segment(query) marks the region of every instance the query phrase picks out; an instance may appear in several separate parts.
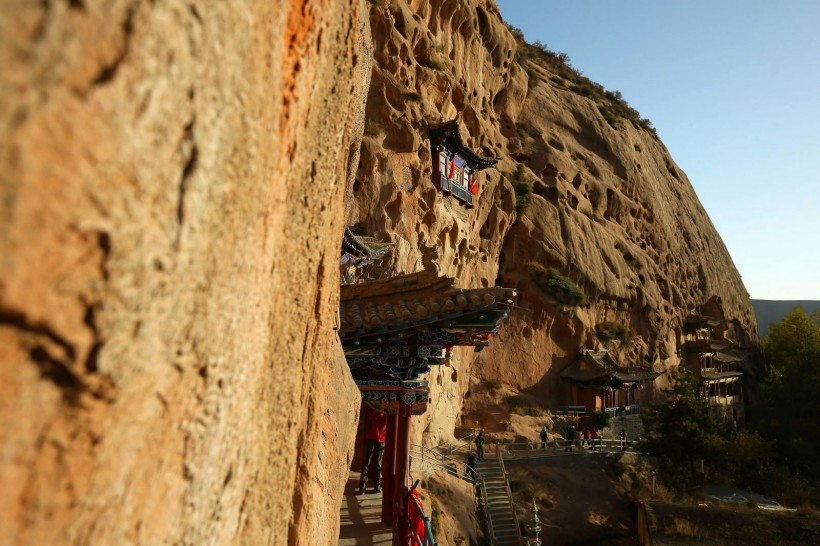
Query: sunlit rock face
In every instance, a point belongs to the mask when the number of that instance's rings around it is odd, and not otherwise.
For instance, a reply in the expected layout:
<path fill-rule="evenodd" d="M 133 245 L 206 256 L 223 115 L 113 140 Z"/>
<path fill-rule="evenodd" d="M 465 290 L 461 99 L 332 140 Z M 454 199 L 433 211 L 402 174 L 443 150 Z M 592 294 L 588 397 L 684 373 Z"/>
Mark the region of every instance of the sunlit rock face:
<path fill-rule="evenodd" d="M 491 1 L 410 1 L 190 3 L 90 1 L 13 3 L 0 10 L 0 387 L 0 526 L 3 544 L 328 544 L 335 542 L 339 507 L 353 443 L 360 400 L 337 343 L 338 253 L 343 224 L 396 245 L 386 266 L 395 274 L 434 268 L 466 287 L 501 285 L 521 289 L 518 306 L 485 352 L 457 349 L 451 364 L 430 372 L 432 399 L 427 414 L 415 420 L 414 439 L 433 444 L 451 437 L 472 383 L 489 378 L 545 396 L 549 404 L 564 405 L 569 392 L 558 376 L 581 349 L 600 345 L 593 332 L 599 322 L 620 321 L 635 334 L 627 346 L 612 345 L 618 358 L 662 367 L 677 364 L 677 336 L 683 317 L 712 296 L 719 296 L 734 339 L 751 344 L 757 340 L 749 298 L 725 248 L 685 177 L 653 134 L 638 124 L 608 122 L 595 100 L 578 95 L 555 69 L 528 62 Z M 427 126 L 457 118 L 466 146 L 500 162 L 480 175 L 475 207 L 469 209 L 436 188 Z M 553 267 L 582 288 L 590 302 L 577 308 L 561 307 L 531 281 L 530 261 Z M 521 182 L 533 186 L 528 204 L 516 203 Z"/>
<path fill-rule="evenodd" d="M 595 336 L 596 324 L 617 321 L 634 334 L 628 342 L 605 342 L 617 360 L 663 369 L 677 365 L 680 328 L 684 315 L 713 296 L 720 296 L 734 339 L 749 347 L 758 339 L 749 298 L 728 253 L 686 177 L 651 130 L 625 119 L 612 119 L 601 100 L 575 93 L 564 72 L 528 53 L 503 22 L 494 3 L 486 1 L 373 2 L 370 12 L 375 64 L 368 98 L 366 128 L 357 175 L 346 204 L 346 221 L 362 233 L 397 243 L 390 266 L 401 273 L 434 267 L 468 287 L 497 284 L 520 288 L 519 309 L 515 309 L 490 348 L 479 354 L 457 350 L 452 366 L 431 371 L 431 410 L 416 425 L 415 436 L 433 444 L 450 437 L 471 381 L 493 379 L 538 395 L 553 406 L 570 404 L 570 389 L 558 376 L 583 348 L 601 348 L 606 344 Z M 427 127 L 458 117 L 464 142 L 481 155 L 500 158 L 497 168 L 479 173 L 480 193 L 472 210 L 436 188 Z M 532 282 L 530 262 L 554 268 L 584 290 L 589 302 L 579 307 L 561 305 Z M 527 204 L 516 205 L 516 184 L 533 188 Z M 664 375 L 655 382 L 659 388 L 667 381 Z"/>
<path fill-rule="evenodd" d="M 358 411 L 358 397 L 334 334 L 338 297 L 337 257 L 348 168 L 355 165 L 371 68 L 369 21 L 365 2 L 137 2 L 87 0 L 82 2 L 13 2 L 0 9 L 0 280 L 0 544 L 327 544 L 336 540 L 338 513 Z"/>

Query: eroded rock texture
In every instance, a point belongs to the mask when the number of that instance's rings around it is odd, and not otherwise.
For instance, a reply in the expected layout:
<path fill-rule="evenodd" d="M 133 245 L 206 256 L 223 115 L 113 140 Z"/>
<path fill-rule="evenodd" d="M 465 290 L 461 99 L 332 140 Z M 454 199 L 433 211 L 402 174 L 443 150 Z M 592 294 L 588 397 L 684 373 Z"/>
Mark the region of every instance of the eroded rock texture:
<path fill-rule="evenodd" d="M 597 99 L 582 96 L 547 63 L 525 58 L 491 0 L 168 2 L 109 0 L 46 2 L 14 0 L 0 9 L 0 308 L 0 544 L 332 544 L 360 403 L 333 333 L 338 305 L 338 250 L 343 222 L 396 245 L 387 269 L 400 274 L 433 267 L 470 287 L 499 284 L 520 288 L 523 296 L 493 347 L 478 355 L 459 349 L 451 366 L 431 371 L 432 407 L 415 425 L 418 437 L 431 444 L 451 437 L 471 382 L 492 378 L 565 404 L 568 392 L 556 377 L 582 347 L 595 346 L 594 329 L 602 321 L 620 321 L 636 334 L 628 346 L 614 346 L 623 357 L 663 366 L 676 364 L 676 333 L 684 316 L 714 295 L 720 297 L 736 340 L 756 342 L 752 308 L 732 261 L 687 180 L 652 133 L 637 124 L 608 120 Z M 466 143 L 482 155 L 500 157 L 499 168 L 481 173 L 477 207 L 469 211 L 434 187 L 426 126 L 458 117 Z M 583 288 L 591 302 L 575 310 L 563 308 L 535 287 L 526 265 L 532 261 L 556 268 Z M 532 184 L 529 204 L 517 210 L 514 184 Z"/>
<path fill-rule="evenodd" d="M 376 1 L 370 11 L 376 58 L 367 106 L 367 122 L 360 163 L 346 217 L 364 233 L 396 242 L 392 270 L 406 273 L 430 266 L 458 278 L 465 287 L 495 284 L 521 288 L 522 298 L 492 347 L 476 357 L 471 351 L 457 352 L 453 367 L 431 371 L 432 409 L 417 423 L 417 438 L 424 429 L 426 442 L 435 443 L 450 436 L 471 381 L 492 379 L 541 396 L 552 405 L 569 404 L 570 391 L 558 374 L 577 357 L 580 348 L 599 348 L 603 342 L 594 336 L 597 323 L 620 322 L 635 335 L 627 344 L 609 342 L 619 359 L 662 368 L 678 364 L 677 339 L 683 317 L 713 296 L 719 296 L 734 330 L 732 338 L 751 346 L 757 339 L 751 303 L 730 257 L 686 177 L 651 130 L 627 119 L 613 119 L 604 97 L 583 96 L 561 70 L 529 53 L 503 22 L 493 2 L 481 0 Z M 471 211 L 436 189 L 431 178 L 431 154 L 426 127 L 458 116 L 466 143 L 481 154 L 501 158 L 496 169 L 480 173 L 481 190 L 476 208 Z M 527 267 L 532 261 L 555 269 L 584 289 L 590 303 L 575 309 L 563 306 L 538 290 Z M 532 186 L 529 203 L 516 209 L 516 186 Z"/>
<path fill-rule="evenodd" d="M 105 0 L 46 2 L 16 0 L 0 9 L 0 381 L 0 544 L 315 544 L 335 541 L 340 500 L 358 412 L 358 396 L 333 333 L 338 299 L 337 257 L 348 165 L 355 165 L 370 71 L 370 35 L 364 2 L 164 2 Z"/>

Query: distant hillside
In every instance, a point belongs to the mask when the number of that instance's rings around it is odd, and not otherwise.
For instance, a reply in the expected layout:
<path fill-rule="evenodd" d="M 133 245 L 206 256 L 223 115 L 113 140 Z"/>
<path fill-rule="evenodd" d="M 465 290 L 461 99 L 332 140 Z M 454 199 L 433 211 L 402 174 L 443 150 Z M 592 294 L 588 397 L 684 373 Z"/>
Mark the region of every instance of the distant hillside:
<path fill-rule="evenodd" d="M 802 307 L 806 312 L 810 314 L 820 309 L 820 301 L 814 300 L 762 300 L 752 299 L 751 301 L 757 317 L 757 321 L 759 332 L 761 338 L 766 335 L 769 325 L 780 321 L 787 314 L 796 307 Z"/>

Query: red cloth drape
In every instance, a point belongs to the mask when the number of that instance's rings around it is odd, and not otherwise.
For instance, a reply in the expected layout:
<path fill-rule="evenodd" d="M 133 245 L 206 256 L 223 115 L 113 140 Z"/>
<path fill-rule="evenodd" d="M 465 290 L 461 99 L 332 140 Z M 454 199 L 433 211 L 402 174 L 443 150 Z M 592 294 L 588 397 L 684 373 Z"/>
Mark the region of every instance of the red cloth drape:
<path fill-rule="evenodd" d="M 416 546 L 425 544 L 426 536 L 426 531 L 424 519 L 423 506 L 417 492 L 413 489 L 408 494 L 407 502 L 408 520 L 407 532 L 404 543 L 408 546 Z"/>

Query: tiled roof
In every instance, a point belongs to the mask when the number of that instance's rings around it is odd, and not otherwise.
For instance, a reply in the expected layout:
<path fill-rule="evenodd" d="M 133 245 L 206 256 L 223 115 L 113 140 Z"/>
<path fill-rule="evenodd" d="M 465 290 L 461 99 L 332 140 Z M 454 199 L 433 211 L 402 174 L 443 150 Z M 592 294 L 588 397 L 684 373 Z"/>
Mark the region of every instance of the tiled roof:
<path fill-rule="evenodd" d="M 732 378 L 742 377 L 742 372 L 736 371 L 727 371 L 723 372 L 703 372 L 702 377 L 703 381 L 709 381 L 725 379 Z"/>
<path fill-rule="evenodd" d="M 582 356 L 561 373 L 561 377 L 566 380 L 575 383 L 598 385 L 620 384 L 652 380 L 662 374 L 649 368 L 635 367 L 629 367 L 625 368 L 617 365 L 607 351 L 586 351 Z"/>
<path fill-rule="evenodd" d="M 700 339 L 698 340 L 689 340 L 684 343 L 684 348 L 686 351 L 690 351 L 694 353 L 703 353 L 708 352 L 721 351 L 730 347 L 733 345 L 731 341 L 727 340 L 705 339 Z"/>
<path fill-rule="evenodd" d="M 393 247 L 393 243 L 384 243 L 374 238 L 370 237 L 357 236 L 351 231 L 349 227 L 345 227 L 342 243 L 342 250 L 356 257 L 362 258 L 377 259 L 383 256 Z"/>
<path fill-rule="evenodd" d="M 733 363 L 740 362 L 744 359 L 742 357 L 736 354 L 728 352 L 718 351 L 714 356 L 714 360 L 725 363 Z"/>
<path fill-rule="evenodd" d="M 429 128 L 429 133 L 431 141 L 435 144 L 443 143 L 452 151 L 457 153 L 463 158 L 468 161 L 475 170 L 482 170 L 494 166 L 499 160 L 495 158 L 484 157 L 478 154 L 466 146 L 463 142 L 460 133 L 458 118 Z"/>
<path fill-rule="evenodd" d="M 433 272 L 421 272 L 372 282 L 342 286 L 340 301 L 340 335 L 343 340 L 406 329 L 447 321 L 459 322 L 461 326 L 469 326 L 471 322 L 483 324 L 490 320 L 487 330 L 492 330 L 494 323 L 505 317 L 516 296 L 516 290 L 498 287 L 466 289 L 456 288 L 454 279 L 440 276 Z M 492 314 L 502 310 L 502 315 Z"/>
<path fill-rule="evenodd" d="M 684 319 L 683 329 L 683 333 L 691 333 L 703 328 L 712 328 L 720 325 L 722 321 L 713 317 L 701 315 L 690 315 Z"/>

